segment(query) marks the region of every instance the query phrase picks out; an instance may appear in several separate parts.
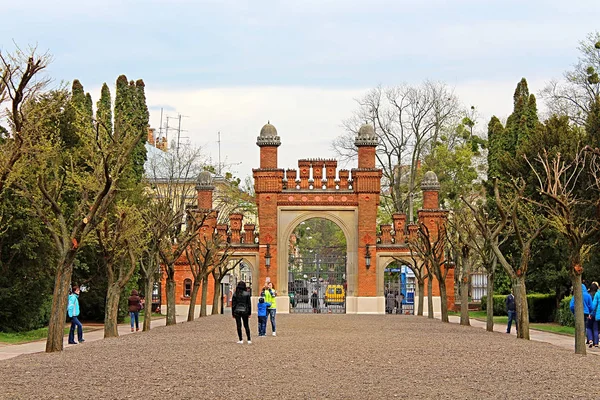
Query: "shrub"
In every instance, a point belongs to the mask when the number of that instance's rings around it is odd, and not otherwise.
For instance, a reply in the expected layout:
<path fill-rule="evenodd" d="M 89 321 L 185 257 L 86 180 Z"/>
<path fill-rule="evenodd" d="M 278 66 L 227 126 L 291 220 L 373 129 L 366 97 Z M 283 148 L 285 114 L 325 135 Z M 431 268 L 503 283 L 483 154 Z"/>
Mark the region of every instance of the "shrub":
<path fill-rule="evenodd" d="M 505 316 L 507 315 L 505 303 L 506 295 L 493 295 L 493 309 L 494 307 L 493 315 L 498 316 Z M 481 300 L 481 306 L 483 311 L 487 311 L 487 296 L 483 296 Z"/>
<path fill-rule="evenodd" d="M 538 294 L 535 293 L 527 295 L 529 315 L 529 322 L 550 322 L 554 320 L 555 312 L 555 294 Z M 494 295 L 493 298 L 494 316 L 503 316 L 507 315 L 505 303 L 507 295 Z M 481 298 L 482 310 L 486 310 L 487 302 L 486 295 Z"/>
<path fill-rule="evenodd" d="M 574 327 L 575 323 L 574 314 L 570 310 L 570 303 L 572 296 L 567 296 L 561 300 L 559 308 L 556 313 L 556 320 L 560 325 Z"/>
<path fill-rule="evenodd" d="M 554 294 L 539 294 L 536 293 L 532 294 L 528 294 L 527 297 L 529 313 L 529 318 L 530 322 L 546 323 L 554 321 L 556 309 L 555 296 Z"/>

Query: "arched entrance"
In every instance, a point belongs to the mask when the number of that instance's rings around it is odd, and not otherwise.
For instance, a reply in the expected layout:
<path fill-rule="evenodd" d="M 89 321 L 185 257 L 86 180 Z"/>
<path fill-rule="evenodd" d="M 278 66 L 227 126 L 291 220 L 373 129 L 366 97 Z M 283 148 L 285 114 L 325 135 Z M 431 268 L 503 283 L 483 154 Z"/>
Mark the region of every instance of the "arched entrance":
<path fill-rule="evenodd" d="M 414 309 L 415 291 L 416 287 L 414 274 L 407 264 L 393 259 L 383 270 L 383 283 L 385 302 L 385 310 L 386 314 L 414 314 Z"/>
<path fill-rule="evenodd" d="M 347 284 L 346 259 L 347 247 L 346 238 L 342 230 L 331 220 L 323 218 L 310 218 L 299 223 L 289 237 L 288 258 L 287 268 L 288 282 L 287 286 L 291 313 L 345 313 Z"/>
<path fill-rule="evenodd" d="M 290 251 L 278 251 L 277 256 L 277 276 L 279 295 L 290 300 L 290 289 L 294 290 L 294 300 L 298 289 L 299 295 L 297 303 L 302 307 L 296 311 L 291 303 L 284 305 L 278 301 L 278 308 L 283 309 L 288 309 L 292 312 L 313 312 L 312 303 L 310 298 L 316 288 L 318 299 L 318 310 L 329 312 L 328 308 L 337 313 L 353 312 L 354 306 L 353 299 L 356 295 L 358 255 L 357 248 L 358 244 L 357 231 L 351 228 L 357 225 L 357 209 L 351 207 L 335 210 L 316 207 L 311 209 L 295 207 L 281 207 L 278 214 L 279 228 L 281 233 L 278 237 L 277 243 L 279 249 L 290 249 L 290 239 L 297 227 L 308 224 L 313 220 L 325 220 L 336 227 L 345 240 L 344 252 L 326 252 L 321 249 L 306 249 L 314 251 L 305 253 L 302 259 L 293 260 L 305 264 L 309 271 L 304 279 L 305 273 L 294 264 L 290 269 Z M 333 290 L 332 295 L 339 297 L 339 287 L 328 287 L 326 277 L 332 279 L 332 285 L 337 284 L 342 285 L 344 299 L 343 304 L 336 300 L 330 305 L 328 299 L 325 307 L 325 296 L 328 290 Z M 312 278 L 316 278 L 320 283 L 310 282 Z M 298 280 L 303 281 L 307 279 L 309 283 L 294 282 Z"/>

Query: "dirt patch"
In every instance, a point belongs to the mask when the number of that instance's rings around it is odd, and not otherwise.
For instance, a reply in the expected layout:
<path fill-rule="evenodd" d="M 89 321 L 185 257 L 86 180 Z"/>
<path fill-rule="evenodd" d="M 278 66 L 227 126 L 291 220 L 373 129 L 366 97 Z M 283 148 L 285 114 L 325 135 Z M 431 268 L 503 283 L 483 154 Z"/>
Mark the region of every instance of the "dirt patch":
<path fill-rule="evenodd" d="M 236 344 L 235 324 L 231 316 L 212 316 L 193 322 L 70 347 L 61 353 L 26 355 L 0 362 L 0 399 L 60 398 L 81 397 L 93 399 L 162 398 L 193 399 L 285 399 L 292 398 L 337 399 L 424 398 L 455 399 L 492 398 L 529 399 L 600 398 L 600 387 L 594 383 L 600 381 L 600 357 L 580 357 L 571 352 L 546 343 L 519 340 L 513 335 L 486 332 L 481 329 L 461 326 L 414 316 L 318 315 L 281 315 L 277 315 L 278 335 L 261 338 L 256 337 L 256 316 L 251 317 L 253 344 Z"/>

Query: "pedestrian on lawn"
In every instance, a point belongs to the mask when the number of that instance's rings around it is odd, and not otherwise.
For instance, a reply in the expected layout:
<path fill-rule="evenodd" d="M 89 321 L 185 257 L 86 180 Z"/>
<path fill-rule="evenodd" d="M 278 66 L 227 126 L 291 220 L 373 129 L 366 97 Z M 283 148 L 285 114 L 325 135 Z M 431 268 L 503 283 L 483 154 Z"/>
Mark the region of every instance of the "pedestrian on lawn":
<path fill-rule="evenodd" d="M 249 325 L 249 318 L 251 315 L 251 303 L 250 294 L 247 290 L 246 282 L 240 281 L 237 285 L 236 290 L 232 298 L 232 314 L 236 321 L 237 332 L 239 341 L 236 343 L 243 344 L 242 332 L 241 328 L 243 322 L 247 338 L 247 344 L 252 344 Z"/>
<path fill-rule="evenodd" d="M 258 337 L 266 337 L 266 328 L 267 322 L 268 308 L 271 304 L 265 301 L 264 297 L 260 296 L 257 307 L 258 325 Z"/>
<path fill-rule="evenodd" d="M 272 282 L 268 281 L 270 282 L 266 282 L 261 294 L 265 298 L 265 302 L 270 303 L 270 307 L 267 308 L 269 318 L 270 318 L 272 330 L 272 335 L 276 337 L 276 321 L 275 323 L 276 315 L 276 299 L 277 293 L 274 286 Z"/>
<path fill-rule="evenodd" d="M 140 298 L 136 289 L 132 289 L 131 295 L 128 299 L 128 304 L 130 316 L 131 332 L 134 332 L 134 320 L 135 322 L 135 331 L 139 331 L 139 312 L 142 308 L 141 298 Z"/>
<path fill-rule="evenodd" d="M 86 340 L 83 339 L 83 330 L 82 325 L 78 318 L 80 314 L 79 298 L 80 290 L 79 286 L 75 285 L 72 289 L 72 293 L 68 299 L 68 305 L 67 309 L 68 315 L 71 319 L 71 325 L 68 338 L 68 344 L 74 344 L 82 343 Z M 74 337 L 74 333 L 77 326 L 77 330 L 78 342 L 75 342 Z"/>
<path fill-rule="evenodd" d="M 598 348 L 599 346 L 599 336 L 598 327 L 600 319 L 600 292 L 598 289 L 598 282 L 593 282 L 590 288 L 590 292 L 594 293 L 592 304 L 592 311 L 590 315 L 587 320 L 589 329 L 587 331 L 588 337 L 588 346 Z"/>
<path fill-rule="evenodd" d="M 515 321 L 515 328 L 518 333 L 518 323 L 516 315 L 516 303 L 514 295 L 511 289 L 511 293 L 507 296 L 505 300 L 507 313 L 508 317 L 508 323 L 506 333 L 510 333 L 511 329 L 512 322 Z"/>

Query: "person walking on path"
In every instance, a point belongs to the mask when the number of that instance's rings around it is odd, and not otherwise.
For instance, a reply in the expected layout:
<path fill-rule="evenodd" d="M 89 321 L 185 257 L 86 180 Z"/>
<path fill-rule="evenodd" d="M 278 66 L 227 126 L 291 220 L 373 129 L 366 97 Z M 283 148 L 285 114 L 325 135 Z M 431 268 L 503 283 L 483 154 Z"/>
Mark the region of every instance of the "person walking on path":
<path fill-rule="evenodd" d="M 593 346 L 598 349 L 599 345 L 599 340 L 598 323 L 600 320 L 600 292 L 598 289 L 598 282 L 592 282 L 590 289 L 590 296 L 593 291 L 592 311 L 587 320 L 588 328 L 587 332 L 588 336 L 588 345 L 590 348 Z"/>
<path fill-rule="evenodd" d="M 267 309 L 271 304 L 265 301 L 264 297 L 260 297 L 258 303 L 257 307 L 258 327 L 258 337 L 265 337 L 266 333 L 267 317 L 268 313 Z"/>
<path fill-rule="evenodd" d="M 249 325 L 249 318 L 251 315 L 251 302 L 250 295 L 247 290 L 246 284 L 244 281 L 240 281 L 237 285 L 236 290 L 232 298 L 232 309 L 233 319 L 235 317 L 238 336 L 239 339 L 238 344 L 243 344 L 242 330 L 241 330 L 243 322 L 247 338 L 247 344 L 252 344 Z"/>
<path fill-rule="evenodd" d="M 80 308 L 78 298 L 79 298 L 80 290 L 79 286 L 73 286 L 71 295 L 69 295 L 67 309 L 68 315 L 71 319 L 71 325 L 68 338 L 68 344 L 76 344 L 86 342 L 83 338 L 83 328 L 81 323 L 78 318 L 80 312 Z M 74 333 L 77 326 L 78 343 L 74 341 Z"/>
<path fill-rule="evenodd" d="M 136 289 L 132 289 L 131 295 L 128 299 L 128 304 L 130 316 L 131 332 L 134 332 L 134 320 L 135 322 L 135 331 L 139 331 L 139 312 L 142 308 L 141 304 L 141 300 Z"/>
<path fill-rule="evenodd" d="M 593 310 L 593 301 L 591 296 L 588 292 L 585 284 L 582 284 L 583 305 L 584 311 L 584 321 L 587 321 L 589 317 Z M 573 295 L 570 302 L 570 309 L 572 313 L 575 313 L 575 296 Z M 593 340 L 586 328 L 587 343 L 589 344 L 591 340 L 593 344 Z M 598 340 L 596 337 L 596 344 Z"/>
<path fill-rule="evenodd" d="M 272 304 L 268 308 L 268 313 L 271 323 L 272 331 L 272 335 L 276 337 L 276 321 L 275 323 L 276 315 L 276 300 L 277 292 L 276 292 L 272 282 L 268 281 L 265 285 L 261 294 L 265 298 L 265 302 Z"/>
<path fill-rule="evenodd" d="M 516 305 L 515 298 L 511 289 L 511 293 L 507 296 L 505 301 L 506 305 L 506 308 L 508 316 L 508 321 L 506 333 L 510 334 L 512 322 L 514 321 L 515 323 L 515 330 L 518 331 L 518 324 L 516 316 Z"/>

